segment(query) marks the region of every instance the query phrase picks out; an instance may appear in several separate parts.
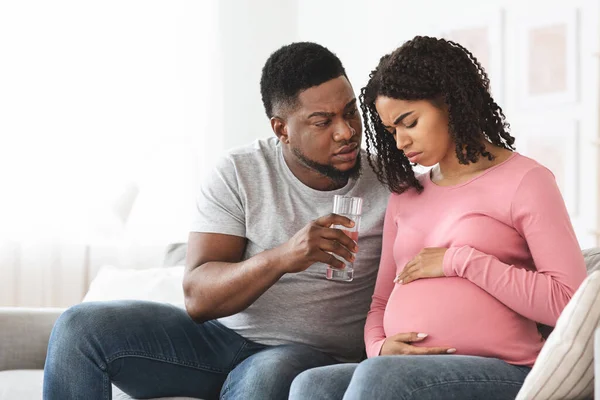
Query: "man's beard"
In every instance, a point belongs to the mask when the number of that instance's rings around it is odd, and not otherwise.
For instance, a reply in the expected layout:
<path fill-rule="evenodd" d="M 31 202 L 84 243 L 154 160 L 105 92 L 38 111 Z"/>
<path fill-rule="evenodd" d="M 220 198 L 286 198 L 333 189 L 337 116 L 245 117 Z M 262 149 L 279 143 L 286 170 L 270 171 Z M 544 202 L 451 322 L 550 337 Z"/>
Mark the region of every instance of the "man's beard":
<path fill-rule="evenodd" d="M 358 152 L 355 164 L 352 168 L 346 171 L 342 171 L 329 164 L 322 164 L 310 159 L 297 148 L 292 148 L 292 151 L 304 166 L 332 180 L 335 185 L 340 187 L 345 185 L 349 179 L 357 179 L 361 174 L 361 151 Z"/>

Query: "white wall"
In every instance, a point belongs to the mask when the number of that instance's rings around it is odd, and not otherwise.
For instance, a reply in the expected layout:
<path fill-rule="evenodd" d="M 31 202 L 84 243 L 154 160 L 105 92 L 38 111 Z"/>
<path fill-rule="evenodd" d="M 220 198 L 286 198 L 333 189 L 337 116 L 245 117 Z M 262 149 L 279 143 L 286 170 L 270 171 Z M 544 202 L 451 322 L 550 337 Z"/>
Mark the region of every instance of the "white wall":
<path fill-rule="evenodd" d="M 565 1 L 469 0 L 408 2 L 391 0 L 350 1 L 334 0 L 183 0 L 167 2 L 156 0 L 107 0 L 101 2 L 24 0 L 0 2 L 0 274 L 0 304 L 66 305 L 77 301 L 83 286 L 68 293 L 63 289 L 83 285 L 95 259 L 132 266 L 149 266 L 166 243 L 186 239 L 193 194 L 201 177 L 223 151 L 272 134 L 261 102 L 259 84 L 261 69 L 268 56 L 282 45 L 301 40 L 315 41 L 328 47 L 342 59 L 357 94 L 381 56 L 417 34 L 437 34 L 443 24 L 503 7 L 509 25 L 516 11 L 565 5 Z M 575 105 L 524 110 L 516 106 L 515 73 L 510 44 L 505 48 L 505 111 L 517 131 L 521 121 L 533 116 L 544 118 L 567 114 L 581 122 L 578 165 L 577 213 L 572 216 L 582 247 L 597 243 L 593 232 L 600 231 L 598 151 L 599 68 L 599 13 L 597 0 L 576 0 L 567 6 L 581 8 L 581 96 Z M 124 232 L 110 213 L 111 203 L 130 181 L 140 190 Z M 103 248 L 85 260 L 86 245 Z M 119 250 L 110 249 L 112 240 Z M 137 251 L 148 246 L 152 251 Z"/>
<path fill-rule="evenodd" d="M 576 141 L 577 156 L 571 162 L 577 172 L 568 178 L 575 183 L 565 196 L 573 199 L 571 218 L 582 248 L 600 244 L 600 180 L 598 112 L 600 108 L 599 94 L 600 14 L 597 0 L 557 1 L 541 1 L 491 0 L 485 2 L 470 0 L 408 2 L 391 0 L 379 0 L 346 2 L 337 1 L 299 0 L 298 13 L 298 36 L 300 40 L 312 40 L 327 46 L 341 58 L 357 93 L 367 81 L 369 72 L 376 66 L 380 57 L 416 35 L 428 35 L 439 36 L 445 27 L 482 22 L 491 15 L 503 13 L 502 25 L 504 41 L 498 43 L 504 56 L 496 76 L 491 74 L 492 89 L 500 94 L 501 104 L 513 129 L 512 133 L 517 139 L 517 150 L 522 152 L 527 123 L 537 120 L 552 120 L 557 124 L 573 120 L 579 124 L 579 136 Z M 519 89 L 523 83 L 519 79 L 520 65 L 516 61 L 518 43 L 526 38 L 518 37 L 515 28 L 521 19 L 531 19 L 549 9 L 562 9 L 569 11 L 577 7 L 580 11 L 579 27 L 579 57 L 576 61 L 579 79 L 579 98 L 574 102 L 547 106 L 541 104 L 527 108 L 520 106 Z M 564 150 L 569 147 L 564 142 Z"/>
<path fill-rule="evenodd" d="M 203 110 L 207 108 L 212 66 L 204 61 L 211 39 L 216 37 L 211 26 L 216 19 L 216 10 L 212 10 L 209 2 L 169 2 L 140 0 L 91 2 L 71 0 L 51 1 L 28 0 L 1 2 L 0 10 L 0 187 L 3 191 L 0 201 L 0 233 L 12 237 L 81 238 L 91 223 L 107 221 L 109 203 L 128 182 L 134 182 L 140 190 L 130 221 L 131 234 L 143 241 L 159 242 L 185 237 L 187 231 L 185 211 L 192 197 L 196 155 L 202 157 L 205 116 Z"/>
<path fill-rule="evenodd" d="M 91 273 L 102 263 L 134 268 L 159 266 L 166 243 L 187 239 L 194 188 L 203 165 L 215 153 L 210 147 L 214 140 L 208 136 L 210 125 L 211 93 L 220 93 L 213 79 L 216 68 L 209 57 L 217 48 L 217 9 L 215 1 L 108 0 L 100 2 L 69 0 L 0 1 L 0 305 L 63 306 L 79 302 Z M 131 182 L 139 192 L 125 227 L 112 212 L 113 203 L 127 186 Z"/>
<path fill-rule="evenodd" d="M 262 104 L 259 85 L 262 67 L 269 55 L 280 47 L 297 40 L 296 0 L 226 0 L 219 2 L 219 41 L 222 57 L 220 64 L 223 78 L 222 87 L 222 108 L 220 118 L 222 129 L 218 134 L 223 136 L 223 145 L 225 149 L 244 145 L 258 138 L 273 135 Z"/>

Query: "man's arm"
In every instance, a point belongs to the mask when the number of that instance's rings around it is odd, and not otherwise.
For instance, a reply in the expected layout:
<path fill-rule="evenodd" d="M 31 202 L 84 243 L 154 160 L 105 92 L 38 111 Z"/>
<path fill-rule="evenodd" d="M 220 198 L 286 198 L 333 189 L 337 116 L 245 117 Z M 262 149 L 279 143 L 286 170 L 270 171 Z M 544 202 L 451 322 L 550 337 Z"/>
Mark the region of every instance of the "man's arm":
<path fill-rule="evenodd" d="M 285 274 L 303 271 L 315 262 L 322 262 L 342 269 L 345 264 L 329 253 L 335 253 L 349 261 L 354 261 L 354 254 L 357 250 L 356 243 L 340 230 L 328 227 L 335 224 L 352 227 L 354 223 L 348 218 L 332 214 L 311 222 L 285 243 L 275 248 L 260 253 L 241 262 L 247 240 L 241 237 L 222 234 L 192 232 L 189 236 L 186 267 L 183 283 L 186 311 L 197 323 L 238 313 L 250 305 Z"/>
<path fill-rule="evenodd" d="M 234 314 L 246 308 L 279 279 L 283 274 L 276 264 L 272 250 L 263 252 L 245 261 L 241 261 L 246 244 L 246 238 L 230 235 L 192 232 L 189 236 L 185 276 L 184 281 L 185 303 L 188 314 L 199 323 L 204 321 Z"/>

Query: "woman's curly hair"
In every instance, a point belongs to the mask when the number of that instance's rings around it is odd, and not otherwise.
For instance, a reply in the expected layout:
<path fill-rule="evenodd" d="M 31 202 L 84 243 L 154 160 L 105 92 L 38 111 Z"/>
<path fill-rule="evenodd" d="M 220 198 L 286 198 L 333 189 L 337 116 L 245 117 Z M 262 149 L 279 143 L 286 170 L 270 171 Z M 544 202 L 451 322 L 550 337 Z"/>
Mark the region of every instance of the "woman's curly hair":
<path fill-rule="evenodd" d="M 361 91 L 360 97 L 366 137 L 368 160 L 379 180 L 395 193 L 401 193 L 412 187 L 420 192 L 423 188 L 415 176 L 412 166 L 402 151 L 398 151 L 394 138 L 385 129 L 375 107 L 375 100 L 380 96 L 403 100 L 427 100 L 438 106 L 444 102 L 448 108 L 448 128 L 456 146 L 456 152 L 459 162 L 465 165 L 477 161 L 481 155 L 492 161 L 493 156 L 486 151 L 482 139 L 504 148 L 514 150 L 514 139 L 508 132 L 509 128 L 502 110 L 490 94 L 488 77 L 483 68 L 471 52 L 455 42 L 429 37 L 417 36 L 389 54 L 382 57 L 376 69 L 370 73 L 368 83 Z"/>

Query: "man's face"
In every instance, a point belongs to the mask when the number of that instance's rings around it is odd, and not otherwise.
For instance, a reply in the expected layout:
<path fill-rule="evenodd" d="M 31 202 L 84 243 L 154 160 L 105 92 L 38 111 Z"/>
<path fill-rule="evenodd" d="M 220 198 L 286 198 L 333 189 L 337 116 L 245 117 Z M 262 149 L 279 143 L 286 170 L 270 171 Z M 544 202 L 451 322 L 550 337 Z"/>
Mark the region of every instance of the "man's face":
<path fill-rule="evenodd" d="M 353 90 L 346 77 L 341 76 L 301 92 L 298 96 L 298 105 L 287 115 L 286 126 L 290 149 L 300 163 L 309 168 L 336 181 L 344 181 L 351 177 L 356 177 L 360 171 L 360 147 L 362 135 L 362 125 Z"/>

